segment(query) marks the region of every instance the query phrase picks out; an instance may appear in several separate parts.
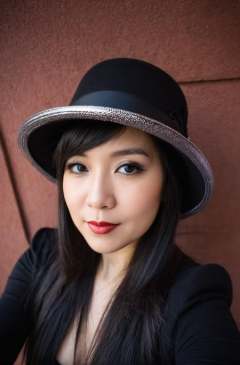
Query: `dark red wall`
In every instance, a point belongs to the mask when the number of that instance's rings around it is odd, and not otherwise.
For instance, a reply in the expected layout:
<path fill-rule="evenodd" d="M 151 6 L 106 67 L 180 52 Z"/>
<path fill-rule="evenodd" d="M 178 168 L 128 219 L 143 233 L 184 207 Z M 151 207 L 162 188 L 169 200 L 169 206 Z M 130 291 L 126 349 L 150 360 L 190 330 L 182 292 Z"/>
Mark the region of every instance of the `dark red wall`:
<path fill-rule="evenodd" d="M 232 311 L 240 329 L 240 229 L 239 220 L 240 212 L 239 125 L 240 65 L 239 41 L 240 37 L 240 1 L 215 1 L 217 0 L 189 1 L 130 1 L 74 1 L 26 1 L 24 5 L 12 0 L 0 5 L 0 83 L 1 87 L 0 108 L 0 123 L 2 146 L 0 152 L 1 184 L 0 199 L 1 214 L 0 227 L 0 289 L 2 289 L 14 263 L 27 246 L 27 241 L 40 226 L 54 226 L 56 222 L 56 187 L 33 168 L 17 147 L 18 130 L 24 118 L 44 108 L 67 105 L 81 77 L 93 64 L 106 58 L 123 56 L 141 58 L 160 66 L 174 76 L 181 84 L 189 102 L 189 133 L 193 142 L 203 149 L 213 168 L 216 182 L 214 196 L 206 208 L 199 214 L 181 222 L 178 233 L 178 244 L 189 254 L 205 263 L 217 262 L 226 267 L 232 278 L 234 289 Z"/>

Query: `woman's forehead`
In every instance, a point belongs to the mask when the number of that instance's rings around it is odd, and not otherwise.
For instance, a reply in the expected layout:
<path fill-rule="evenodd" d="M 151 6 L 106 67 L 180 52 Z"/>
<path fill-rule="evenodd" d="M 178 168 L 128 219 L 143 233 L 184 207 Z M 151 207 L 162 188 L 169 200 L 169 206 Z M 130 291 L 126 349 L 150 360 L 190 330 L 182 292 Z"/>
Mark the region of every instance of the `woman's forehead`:
<path fill-rule="evenodd" d="M 142 131 L 135 128 L 129 127 L 125 129 L 123 133 L 114 136 L 109 140 L 97 146 L 77 154 L 80 156 L 85 157 L 98 154 L 99 153 L 105 153 L 109 156 L 117 158 L 128 154 L 131 155 L 138 154 L 147 157 L 151 157 L 151 156 L 156 148 L 152 137 L 148 134 Z"/>
<path fill-rule="evenodd" d="M 154 137 L 147 133 L 141 130 L 131 127 L 127 127 L 124 131 L 123 133 L 114 137 L 108 142 L 112 142 L 113 145 L 115 141 L 116 142 L 124 144 L 128 144 L 132 142 L 137 145 L 152 147 L 154 146 Z"/>

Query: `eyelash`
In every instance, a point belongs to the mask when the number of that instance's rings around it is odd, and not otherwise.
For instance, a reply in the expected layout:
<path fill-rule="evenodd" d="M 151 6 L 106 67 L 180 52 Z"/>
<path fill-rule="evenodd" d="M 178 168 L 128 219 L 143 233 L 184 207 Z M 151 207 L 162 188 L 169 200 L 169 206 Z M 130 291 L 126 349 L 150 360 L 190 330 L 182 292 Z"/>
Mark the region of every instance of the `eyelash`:
<path fill-rule="evenodd" d="M 135 163 L 126 163 L 122 165 L 119 168 L 119 169 L 124 166 L 130 166 L 136 169 L 137 171 L 137 172 L 133 174 L 131 173 L 123 174 L 126 175 L 134 175 L 140 173 L 145 170 L 144 169 L 143 166 L 139 165 L 141 164 Z M 76 165 L 84 166 L 83 164 L 79 163 L 69 163 L 66 165 L 66 169 L 71 171 L 73 174 L 77 174 L 77 175 L 83 172 L 84 171 L 80 171 L 79 173 L 72 172 L 72 167 L 74 167 Z"/>

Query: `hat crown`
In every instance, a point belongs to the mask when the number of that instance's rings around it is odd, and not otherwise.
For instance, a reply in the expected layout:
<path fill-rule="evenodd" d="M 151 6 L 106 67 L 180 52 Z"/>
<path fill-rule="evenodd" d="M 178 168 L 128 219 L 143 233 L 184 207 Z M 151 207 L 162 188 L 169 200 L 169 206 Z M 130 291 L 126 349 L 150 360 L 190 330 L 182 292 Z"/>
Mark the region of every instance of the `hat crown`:
<path fill-rule="evenodd" d="M 80 99 L 90 93 L 108 91 L 115 91 L 133 95 L 143 102 L 148 104 L 177 122 L 179 126 L 179 130 L 186 136 L 188 136 L 187 129 L 187 119 L 188 115 L 187 104 L 185 97 L 178 83 L 167 73 L 158 67 L 145 61 L 132 58 L 115 58 L 106 60 L 96 64 L 88 70 L 81 80 L 71 101 L 70 105 L 81 105 Z M 83 103 L 86 104 L 86 98 Z"/>

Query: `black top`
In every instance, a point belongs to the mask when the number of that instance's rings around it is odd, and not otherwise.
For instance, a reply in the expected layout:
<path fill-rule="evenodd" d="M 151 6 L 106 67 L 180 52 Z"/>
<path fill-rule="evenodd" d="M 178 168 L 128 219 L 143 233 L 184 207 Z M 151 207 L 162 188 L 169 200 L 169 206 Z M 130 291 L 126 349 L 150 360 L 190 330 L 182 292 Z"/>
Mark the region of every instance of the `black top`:
<path fill-rule="evenodd" d="M 203 265 L 195 262 L 178 249 L 181 254 L 181 268 L 178 272 L 174 283 L 171 287 L 168 295 L 165 316 L 167 320 L 167 330 L 173 344 L 175 365 L 240 365 L 240 333 L 231 313 L 230 308 L 232 301 L 232 283 L 228 272 L 221 266 L 217 264 L 207 264 Z M 0 365 L 9 365 L 14 363 L 30 331 L 30 326 L 27 313 L 30 308 L 24 311 L 23 302 L 24 294 L 27 293 L 33 268 L 40 264 L 51 245 L 54 229 L 50 228 L 41 228 L 32 239 L 31 245 L 22 255 L 17 262 L 9 277 L 5 288 L 0 300 Z M 55 360 L 51 365 L 60 365 Z M 162 364 L 160 360 L 156 365 Z"/>

